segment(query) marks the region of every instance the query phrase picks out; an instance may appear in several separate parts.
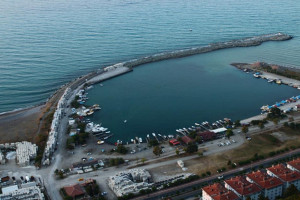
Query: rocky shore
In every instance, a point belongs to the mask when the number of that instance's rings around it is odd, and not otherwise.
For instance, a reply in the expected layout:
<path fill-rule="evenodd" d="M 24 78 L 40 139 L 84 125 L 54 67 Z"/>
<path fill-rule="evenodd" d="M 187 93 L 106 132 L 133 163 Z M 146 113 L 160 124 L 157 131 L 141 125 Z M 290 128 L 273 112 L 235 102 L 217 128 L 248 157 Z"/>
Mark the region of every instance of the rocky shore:
<path fill-rule="evenodd" d="M 244 47 L 257 46 L 263 43 L 263 42 L 272 41 L 283 41 L 292 39 L 293 37 L 289 35 L 281 33 L 275 33 L 273 34 L 269 34 L 257 36 L 253 37 L 230 41 L 217 43 L 213 43 L 206 46 L 195 47 L 190 49 L 180 50 L 169 52 L 156 54 L 151 56 L 147 56 L 139 59 L 134 59 L 123 63 L 124 66 L 129 67 L 134 67 L 148 63 L 160 61 L 170 59 L 185 57 L 198 54 L 205 53 L 222 49 L 240 47 Z"/>

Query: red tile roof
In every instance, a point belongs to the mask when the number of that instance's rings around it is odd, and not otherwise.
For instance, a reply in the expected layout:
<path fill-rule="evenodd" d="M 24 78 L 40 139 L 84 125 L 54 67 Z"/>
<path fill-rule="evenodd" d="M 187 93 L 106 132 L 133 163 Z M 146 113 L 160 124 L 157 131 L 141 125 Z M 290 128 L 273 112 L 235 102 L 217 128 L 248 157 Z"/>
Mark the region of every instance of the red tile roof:
<path fill-rule="evenodd" d="M 191 138 L 187 136 L 183 136 L 182 138 L 181 136 L 182 141 L 186 144 L 188 144 L 192 142 L 193 142 L 193 138 L 192 140 Z"/>
<path fill-rule="evenodd" d="M 265 189 L 270 189 L 281 185 L 284 183 L 281 180 L 275 177 L 273 177 L 269 175 L 265 172 L 259 171 L 255 171 L 257 172 L 254 172 L 247 174 L 248 179 L 249 178 L 262 188 Z"/>
<path fill-rule="evenodd" d="M 217 200 L 236 200 L 240 198 L 235 194 L 235 193 L 231 191 L 226 189 L 224 186 L 219 183 L 215 183 L 215 184 L 204 187 L 201 189 L 204 190 L 212 199 Z"/>
<path fill-rule="evenodd" d="M 286 163 L 291 166 L 300 171 L 300 158 L 293 160 L 289 162 Z"/>
<path fill-rule="evenodd" d="M 250 195 L 261 191 L 261 190 L 257 185 L 246 180 L 246 178 L 241 176 L 238 176 L 227 180 L 225 180 L 225 184 L 226 183 L 238 193 L 241 195 L 245 196 L 246 195 Z"/>
<path fill-rule="evenodd" d="M 4 177 L 2 177 L 1 180 L 1 182 L 6 182 L 10 180 L 10 177 L 8 176 Z"/>
<path fill-rule="evenodd" d="M 216 137 L 216 133 L 210 131 L 207 131 L 203 132 L 196 134 L 202 138 L 202 140 L 207 141 L 207 140 L 211 140 Z"/>
<path fill-rule="evenodd" d="M 172 144 L 172 145 L 176 145 L 181 144 L 175 139 L 173 139 L 168 142 Z"/>
<path fill-rule="evenodd" d="M 74 184 L 76 185 L 66 186 L 65 185 L 64 189 L 67 195 L 72 197 L 74 198 L 78 196 L 84 195 L 85 193 L 85 192 L 82 187 L 78 184 Z"/>
<path fill-rule="evenodd" d="M 300 173 L 296 171 L 292 171 L 282 164 L 279 164 L 266 169 L 268 170 L 274 174 L 282 180 L 286 182 L 290 182 L 292 181 L 299 180 L 300 178 Z"/>

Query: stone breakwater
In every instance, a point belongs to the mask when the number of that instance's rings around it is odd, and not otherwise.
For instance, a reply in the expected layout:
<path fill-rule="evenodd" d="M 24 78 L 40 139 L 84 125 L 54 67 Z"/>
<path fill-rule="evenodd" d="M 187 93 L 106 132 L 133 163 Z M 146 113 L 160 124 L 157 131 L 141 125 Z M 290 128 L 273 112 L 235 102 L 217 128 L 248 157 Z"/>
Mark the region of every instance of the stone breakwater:
<path fill-rule="evenodd" d="M 160 61 L 170 59 L 176 58 L 185 57 L 198 54 L 205 53 L 217 50 L 229 48 L 242 47 L 258 46 L 264 42 L 271 41 L 283 41 L 292 39 L 293 37 L 289 35 L 282 33 L 276 33 L 272 34 L 269 34 L 252 37 L 224 42 L 214 43 L 204 46 L 196 47 L 188 49 L 174 51 L 170 52 L 155 54 L 151 56 L 148 56 L 137 59 L 135 59 L 125 62 L 119 64 L 121 64 L 126 67 L 134 67 L 148 63 Z"/>

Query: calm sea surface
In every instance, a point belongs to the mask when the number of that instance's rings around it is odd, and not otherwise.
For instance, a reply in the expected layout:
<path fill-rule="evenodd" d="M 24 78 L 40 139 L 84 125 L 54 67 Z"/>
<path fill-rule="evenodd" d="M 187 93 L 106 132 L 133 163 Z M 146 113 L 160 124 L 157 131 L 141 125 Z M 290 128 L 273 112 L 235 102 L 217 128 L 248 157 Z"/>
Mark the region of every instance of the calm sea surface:
<path fill-rule="evenodd" d="M 78 76 L 103 66 L 155 53 L 175 50 L 268 33 L 283 32 L 296 36 L 293 40 L 282 42 L 268 42 L 258 47 L 230 49 L 184 58 L 154 63 L 138 67 L 133 73 L 105 82 L 103 87 L 96 87 L 90 91 L 90 103 L 99 103 L 103 109 L 93 117 L 95 121 L 101 122 L 116 134 L 127 138 L 126 134 L 132 136 L 144 134 L 152 131 L 167 132 L 203 120 L 216 120 L 223 117 L 242 118 L 258 113 L 261 105 L 274 102 L 300 93 L 296 90 L 283 86 L 272 85 L 243 73 L 228 65 L 232 62 L 253 62 L 258 60 L 296 67 L 300 67 L 300 11 L 300 2 L 293 0 L 280 1 L 266 0 L 200 0 L 191 1 L 167 0 L 162 1 L 154 0 L 147 1 L 137 0 L 118 1 L 92 0 L 87 1 L 77 0 L 53 0 L 49 1 L 29 0 L 0 0 L 0 113 L 37 104 L 43 102 L 60 86 Z M 129 123 L 122 123 L 126 118 Z"/>

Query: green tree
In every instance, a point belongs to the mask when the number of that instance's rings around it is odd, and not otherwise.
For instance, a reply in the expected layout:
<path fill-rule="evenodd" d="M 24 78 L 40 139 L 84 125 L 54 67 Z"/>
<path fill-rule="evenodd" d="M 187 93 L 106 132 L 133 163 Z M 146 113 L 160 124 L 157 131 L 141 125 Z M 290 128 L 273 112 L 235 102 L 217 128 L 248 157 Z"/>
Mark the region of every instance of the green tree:
<path fill-rule="evenodd" d="M 289 127 L 289 123 L 288 122 L 284 122 L 283 126 L 285 127 Z"/>
<path fill-rule="evenodd" d="M 180 152 L 178 148 L 177 147 L 175 153 L 176 151 L 176 155 L 179 155 Z"/>
<path fill-rule="evenodd" d="M 240 120 L 236 120 L 235 123 L 234 121 L 235 127 L 237 127 L 241 126 Z"/>
<path fill-rule="evenodd" d="M 261 121 L 258 125 L 260 129 L 263 129 L 265 127 L 263 123 Z"/>
<path fill-rule="evenodd" d="M 278 118 L 274 118 L 273 121 L 275 125 L 278 125 L 279 121 L 279 119 Z"/>
<path fill-rule="evenodd" d="M 268 119 L 277 119 L 275 118 L 280 119 L 284 117 L 285 116 L 281 113 L 283 112 L 278 108 L 274 107 L 270 109 L 270 111 L 267 116 Z"/>
<path fill-rule="evenodd" d="M 263 194 L 260 194 L 258 200 L 265 200 L 265 198 Z"/>
<path fill-rule="evenodd" d="M 61 171 L 58 172 L 58 177 L 61 179 L 65 178 L 64 177 L 64 173 Z"/>
<path fill-rule="evenodd" d="M 233 133 L 232 129 L 227 129 L 226 133 L 226 137 L 229 139 L 232 135 L 233 137 Z"/>
<path fill-rule="evenodd" d="M 299 192 L 295 186 L 296 185 L 292 184 L 285 190 L 287 191 L 285 191 L 283 196 L 286 197 L 288 197 L 294 195 L 298 195 L 299 193 Z"/>
<path fill-rule="evenodd" d="M 232 164 L 231 160 L 228 160 L 227 165 L 231 165 Z"/>
<path fill-rule="evenodd" d="M 157 140 L 155 139 L 150 139 L 148 144 L 150 147 L 153 146 L 158 146 L 159 144 Z"/>
<path fill-rule="evenodd" d="M 249 132 L 248 131 L 248 126 L 243 126 L 242 128 L 242 132 L 245 133 Z"/>
<path fill-rule="evenodd" d="M 153 148 L 153 152 L 156 156 L 160 156 L 162 154 L 162 150 L 160 146 L 156 146 Z"/>
<path fill-rule="evenodd" d="M 118 145 L 116 149 L 116 153 L 117 152 L 121 154 L 125 154 L 129 151 L 128 150 L 124 145 Z"/>
<path fill-rule="evenodd" d="M 141 161 L 143 165 L 146 160 L 147 162 L 147 159 L 145 158 L 141 158 Z"/>
<path fill-rule="evenodd" d="M 186 152 L 189 153 L 193 153 L 198 151 L 198 145 L 194 143 L 190 143 L 187 145 Z"/>
<path fill-rule="evenodd" d="M 66 195 L 68 196 L 66 196 L 62 199 L 67 200 L 73 200 L 73 197 Z"/>

